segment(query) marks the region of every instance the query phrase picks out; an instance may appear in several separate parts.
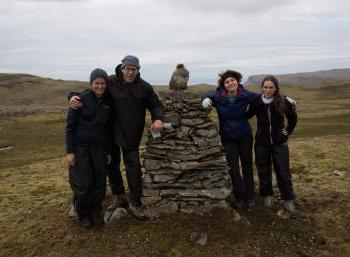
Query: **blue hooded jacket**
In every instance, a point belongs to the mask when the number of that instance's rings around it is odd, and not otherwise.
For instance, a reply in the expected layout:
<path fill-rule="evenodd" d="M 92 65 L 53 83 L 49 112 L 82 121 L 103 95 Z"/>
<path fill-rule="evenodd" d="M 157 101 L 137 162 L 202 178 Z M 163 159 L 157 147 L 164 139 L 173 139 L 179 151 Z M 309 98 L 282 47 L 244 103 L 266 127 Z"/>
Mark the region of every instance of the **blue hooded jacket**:
<path fill-rule="evenodd" d="M 251 132 L 251 127 L 248 121 L 246 112 L 248 105 L 254 101 L 259 94 L 252 92 L 248 90 L 244 89 L 243 85 L 239 84 L 238 91 L 238 95 L 233 98 L 226 96 L 225 91 L 226 91 L 223 87 L 219 87 L 214 93 L 204 96 L 203 99 L 208 97 L 212 100 L 213 106 L 216 108 L 219 120 L 219 132 L 222 140 L 234 140 L 242 138 L 250 134 Z"/>

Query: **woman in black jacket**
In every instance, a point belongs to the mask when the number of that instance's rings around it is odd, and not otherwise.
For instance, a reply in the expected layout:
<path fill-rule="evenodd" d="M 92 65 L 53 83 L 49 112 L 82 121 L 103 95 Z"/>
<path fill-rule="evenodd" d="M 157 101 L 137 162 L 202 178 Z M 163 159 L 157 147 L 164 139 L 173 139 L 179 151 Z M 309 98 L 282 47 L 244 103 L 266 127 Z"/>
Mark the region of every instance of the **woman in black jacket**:
<path fill-rule="evenodd" d="M 295 196 L 293 189 L 289 167 L 289 150 L 287 142 L 289 134 L 292 134 L 297 122 L 297 116 L 294 105 L 284 96 L 280 94 L 279 84 L 276 77 L 269 75 L 264 78 L 261 84 L 262 90 L 262 95 L 256 99 L 254 103 L 250 105 L 248 112 L 248 118 L 256 115 L 257 121 L 257 129 L 255 137 L 255 159 L 258 171 L 260 186 L 259 190 L 261 195 L 265 198 L 264 203 L 266 207 L 271 207 L 273 202 L 272 177 L 272 164 L 273 164 L 279 190 L 284 201 L 284 206 L 287 211 L 291 212 L 295 212 L 294 200 Z M 287 121 L 285 126 L 285 117 Z"/>
<path fill-rule="evenodd" d="M 111 132 L 110 124 L 111 110 L 108 98 L 106 92 L 108 75 L 103 69 L 96 69 L 91 72 L 90 79 L 91 89 L 85 92 L 80 95 L 80 101 L 84 104 L 82 108 L 78 109 L 69 108 L 66 127 L 66 159 L 69 166 L 69 182 L 74 194 L 74 201 L 81 226 L 85 228 L 89 228 L 93 225 L 99 225 L 103 224 L 101 206 L 105 190 L 107 166 L 111 161 L 110 150 Z"/>

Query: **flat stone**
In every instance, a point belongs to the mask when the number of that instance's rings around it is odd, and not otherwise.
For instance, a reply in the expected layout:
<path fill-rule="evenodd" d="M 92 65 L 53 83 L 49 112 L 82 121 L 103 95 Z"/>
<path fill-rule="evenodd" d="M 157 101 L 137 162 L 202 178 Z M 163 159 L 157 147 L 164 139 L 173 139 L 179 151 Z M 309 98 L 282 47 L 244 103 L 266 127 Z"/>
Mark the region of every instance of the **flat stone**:
<path fill-rule="evenodd" d="M 179 208 L 176 202 L 167 200 L 162 200 L 162 201 L 154 205 L 149 207 L 151 211 L 157 215 L 164 214 L 172 214 L 177 212 Z"/>
<path fill-rule="evenodd" d="M 156 189 L 148 189 L 144 188 L 143 191 L 143 196 L 146 197 L 156 197 L 160 195 L 160 191 Z"/>
<path fill-rule="evenodd" d="M 214 137 L 218 135 L 218 133 L 216 129 L 215 130 L 205 129 L 199 129 L 195 130 L 195 135 L 202 137 L 206 137 L 209 138 Z"/>
<path fill-rule="evenodd" d="M 181 132 L 186 133 L 184 134 L 188 134 L 191 129 L 191 127 L 183 126 L 181 126 Z"/>
<path fill-rule="evenodd" d="M 176 179 L 175 177 L 168 175 L 154 175 L 153 177 L 153 181 L 156 183 L 162 183 L 174 180 Z"/>
<path fill-rule="evenodd" d="M 150 178 L 149 174 L 144 174 L 143 177 L 143 183 L 151 183 L 152 181 L 151 176 Z"/>
<path fill-rule="evenodd" d="M 165 114 L 164 121 L 168 123 L 171 123 L 173 127 L 180 127 L 181 123 L 181 117 L 178 113 L 174 112 L 165 112 Z"/>
<path fill-rule="evenodd" d="M 223 150 L 219 147 L 210 147 L 212 148 L 202 149 L 197 152 L 197 153 L 202 156 L 216 156 L 224 154 Z"/>
<path fill-rule="evenodd" d="M 334 170 L 333 173 L 333 175 L 341 177 L 344 177 L 345 176 L 345 172 L 344 171 Z"/>
<path fill-rule="evenodd" d="M 192 126 L 190 127 L 202 124 L 206 121 L 204 120 L 199 118 L 196 118 L 192 119 L 183 119 L 181 120 L 181 124 L 187 126 Z"/>
<path fill-rule="evenodd" d="M 186 113 L 182 113 L 181 116 L 184 119 L 198 118 L 207 117 L 207 114 L 205 112 L 197 110 L 193 110 L 195 111 L 190 111 Z"/>
<path fill-rule="evenodd" d="M 208 121 L 204 123 L 196 126 L 196 128 L 201 129 L 211 127 L 216 128 L 215 124 L 211 121 Z"/>
<path fill-rule="evenodd" d="M 201 204 L 197 206 L 186 205 L 186 206 L 181 207 L 179 211 L 185 213 L 189 213 L 202 214 L 207 213 L 214 209 L 215 208 L 220 208 L 227 209 L 228 207 L 227 201 L 223 200 L 215 203 L 213 203 Z"/>
<path fill-rule="evenodd" d="M 196 136 L 191 136 L 191 137 L 195 144 L 196 145 L 199 147 L 217 146 L 220 145 L 220 140 L 219 136 L 217 136 L 210 138 L 204 138 Z"/>
<path fill-rule="evenodd" d="M 204 197 L 212 199 L 225 199 L 228 197 L 232 190 L 229 188 L 214 188 L 212 189 L 189 189 L 169 190 L 161 190 L 160 194 L 161 196 L 172 195 L 178 195 L 184 197 Z"/>
<path fill-rule="evenodd" d="M 160 197 L 142 197 L 142 200 L 141 198 L 143 205 L 147 206 L 152 205 L 153 205 L 161 201 L 163 199 Z"/>
<path fill-rule="evenodd" d="M 105 224 L 109 224 L 113 222 L 112 221 L 120 219 L 128 215 L 126 209 L 122 208 L 116 208 L 115 210 L 111 211 L 106 210 L 104 214 L 104 222 Z"/>
<path fill-rule="evenodd" d="M 173 150 L 180 151 L 185 150 L 188 148 L 180 146 L 176 146 L 164 144 L 154 144 L 156 145 L 151 144 L 153 145 L 148 145 L 147 150 L 148 151 L 152 151 L 152 149 L 163 150 Z"/>

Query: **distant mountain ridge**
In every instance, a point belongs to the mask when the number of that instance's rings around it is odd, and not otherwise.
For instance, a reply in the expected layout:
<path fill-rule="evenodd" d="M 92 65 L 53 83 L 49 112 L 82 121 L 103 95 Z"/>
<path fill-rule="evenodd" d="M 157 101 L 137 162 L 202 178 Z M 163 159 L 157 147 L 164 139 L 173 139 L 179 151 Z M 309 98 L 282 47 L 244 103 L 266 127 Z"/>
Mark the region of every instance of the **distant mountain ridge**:
<path fill-rule="evenodd" d="M 346 68 L 342 69 L 336 69 L 326 70 L 311 72 L 305 72 L 299 73 L 274 75 L 277 77 L 281 85 L 312 85 L 319 84 L 317 85 L 324 84 L 338 84 L 350 82 L 350 68 Z M 268 74 L 261 74 L 257 75 L 251 75 L 245 83 L 246 86 L 255 85 L 260 85 L 262 79 Z"/>

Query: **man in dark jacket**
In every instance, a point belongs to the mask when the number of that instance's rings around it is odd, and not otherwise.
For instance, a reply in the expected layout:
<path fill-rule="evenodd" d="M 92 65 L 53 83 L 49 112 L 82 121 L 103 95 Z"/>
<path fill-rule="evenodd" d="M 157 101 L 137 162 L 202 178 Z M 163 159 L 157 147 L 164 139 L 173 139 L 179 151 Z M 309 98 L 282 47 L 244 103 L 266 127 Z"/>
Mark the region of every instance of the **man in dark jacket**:
<path fill-rule="evenodd" d="M 115 148 L 122 150 L 128 184 L 130 191 L 129 204 L 129 209 L 136 218 L 142 219 L 146 219 L 145 215 L 145 211 L 142 207 L 141 199 L 142 193 L 142 176 L 139 152 L 139 148 L 145 124 L 146 108 L 150 111 L 153 122 L 150 129 L 156 132 L 161 130 L 163 126 L 162 122 L 164 115 L 162 105 L 154 91 L 151 85 L 142 79 L 139 72 L 140 66 L 138 58 L 134 56 L 128 55 L 123 58 L 122 63 L 117 66 L 115 70 L 115 74 L 110 76 L 108 82 L 107 91 L 111 102 L 113 135 Z M 71 98 L 71 105 L 76 108 L 80 108 L 81 104 L 78 97 L 76 96 Z"/>

